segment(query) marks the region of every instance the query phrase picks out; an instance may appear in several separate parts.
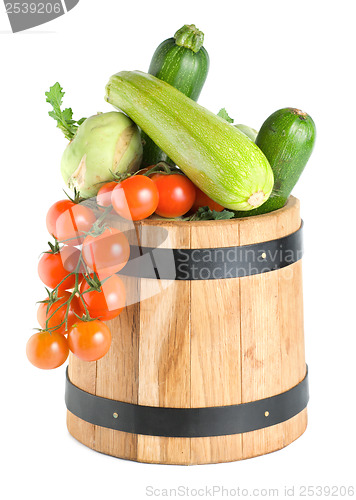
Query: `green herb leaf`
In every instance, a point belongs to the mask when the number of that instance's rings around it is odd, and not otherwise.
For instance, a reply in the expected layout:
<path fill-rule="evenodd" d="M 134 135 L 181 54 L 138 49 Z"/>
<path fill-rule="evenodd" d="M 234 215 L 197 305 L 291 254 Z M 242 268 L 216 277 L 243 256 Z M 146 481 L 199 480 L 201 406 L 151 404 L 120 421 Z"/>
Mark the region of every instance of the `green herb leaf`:
<path fill-rule="evenodd" d="M 73 120 L 73 112 L 71 108 L 66 108 L 62 111 L 61 109 L 63 98 L 65 94 L 62 88 L 57 81 L 53 86 L 51 86 L 48 92 L 45 92 L 46 97 L 46 101 L 53 106 L 53 110 L 48 113 L 51 117 L 57 121 L 57 127 L 61 129 L 65 136 L 68 140 L 72 140 L 77 132 L 78 126 L 84 122 L 86 118 L 81 118 L 79 121 Z"/>
<path fill-rule="evenodd" d="M 234 123 L 234 119 L 231 118 L 228 114 L 225 108 L 221 108 L 217 115 L 218 116 L 222 118 L 229 123 Z"/>
<path fill-rule="evenodd" d="M 81 118 L 81 119 L 77 121 L 78 126 L 79 126 L 87 119 L 85 118 Z"/>
<path fill-rule="evenodd" d="M 75 121 L 71 118 L 73 118 L 73 112 L 71 108 L 65 108 L 62 113 L 62 117 L 65 122 L 69 125 L 75 125 Z"/>
<path fill-rule="evenodd" d="M 234 217 L 234 213 L 229 211 L 225 209 L 223 211 L 219 212 L 214 210 L 210 210 L 208 206 L 204 206 L 206 207 L 200 207 L 191 219 L 192 220 L 225 220 L 230 219 Z"/>
<path fill-rule="evenodd" d="M 223 211 L 219 212 L 214 210 L 212 211 L 214 220 L 226 220 L 230 219 L 234 217 L 234 213 L 225 209 Z"/>

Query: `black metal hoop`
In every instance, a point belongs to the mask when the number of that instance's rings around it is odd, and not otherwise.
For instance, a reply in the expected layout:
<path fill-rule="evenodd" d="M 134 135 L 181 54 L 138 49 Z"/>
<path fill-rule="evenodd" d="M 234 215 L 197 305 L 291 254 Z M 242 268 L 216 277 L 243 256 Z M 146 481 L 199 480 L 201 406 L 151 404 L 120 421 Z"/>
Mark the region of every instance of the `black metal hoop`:
<path fill-rule="evenodd" d="M 130 260 L 119 274 L 133 277 L 142 278 L 176 280 L 204 280 L 236 278 L 278 270 L 294 263 L 301 259 L 303 252 L 302 236 L 303 226 L 303 221 L 300 228 L 295 232 L 284 237 L 277 239 L 250 245 L 231 247 L 195 249 L 173 249 L 131 246 Z"/>
<path fill-rule="evenodd" d="M 157 436 L 174 437 L 202 437 L 228 435 L 243 433 L 265 428 L 286 421 L 301 412 L 307 405 L 309 399 L 308 380 L 308 369 L 303 380 L 294 387 L 287 391 L 271 397 L 247 403 L 226 406 L 195 408 L 174 408 L 146 406 L 118 401 L 96 396 L 84 391 L 72 384 L 69 379 L 67 368 L 65 398 L 67 409 L 79 418 L 95 425 L 129 433 Z"/>

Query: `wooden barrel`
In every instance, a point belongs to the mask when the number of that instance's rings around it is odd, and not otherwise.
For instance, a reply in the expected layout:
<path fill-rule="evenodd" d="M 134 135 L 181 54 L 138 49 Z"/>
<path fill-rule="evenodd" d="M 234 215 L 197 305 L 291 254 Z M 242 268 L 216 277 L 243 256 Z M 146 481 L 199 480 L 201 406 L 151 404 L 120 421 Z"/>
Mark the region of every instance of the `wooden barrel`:
<path fill-rule="evenodd" d="M 67 384 L 67 423 L 69 431 L 80 442 L 93 449 L 112 456 L 143 462 L 170 464 L 198 464 L 234 461 L 264 454 L 283 448 L 299 437 L 307 427 L 307 381 L 304 348 L 302 289 L 301 223 L 298 199 L 291 197 L 285 207 L 269 214 L 243 219 L 195 222 L 148 220 L 136 223 L 141 248 L 154 248 L 157 244 L 156 236 L 152 237 L 152 227 L 163 229 L 169 237 L 160 243 L 159 251 L 168 253 L 168 248 L 181 249 L 185 265 L 176 279 L 166 279 L 165 274 L 157 277 L 132 277 L 128 286 L 135 289 L 142 299 L 127 306 L 119 317 L 109 322 L 113 337 L 111 348 L 106 356 L 97 362 L 84 362 L 70 355 Z M 237 265 L 232 253 L 241 250 Z M 193 263 L 197 274 L 193 276 Z M 212 265 L 212 255 L 217 255 Z M 224 271 L 221 264 L 228 264 Z"/>

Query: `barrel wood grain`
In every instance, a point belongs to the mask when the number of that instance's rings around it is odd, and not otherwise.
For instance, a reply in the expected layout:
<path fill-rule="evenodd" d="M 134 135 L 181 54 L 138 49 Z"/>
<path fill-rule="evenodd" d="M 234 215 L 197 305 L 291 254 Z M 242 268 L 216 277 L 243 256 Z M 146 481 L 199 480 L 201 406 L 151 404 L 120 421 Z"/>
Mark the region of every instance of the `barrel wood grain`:
<path fill-rule="evenodd" d="M 96 394 L 96 362 L 86 362 L 82 361 L 70 353 L 69 356 L 68 375 L 73 384 L 92 394 Z M 80 419 L 69 411 L 67 411 L 67 427 L 71 435 L 83 444 L 91 448 L 95 449 L 95 426 Z"/>
<path fill-rule="evenodd" d="M 279 270 L 240 279 L 241 301 L 241 336 L 243 363 L 243 392 L 242 403 L 273 396 L 294 386 L 304 378 L 305 372 L 304 347 L 303 338 L 302 305 L 300 298 L 302 291 L 299 272 L 292 268 L 302 266 L 300 262 Z M 297 230 L 300 226 L 299 200 L 293 199 L 289 206 L 289 210 L 281 210 L 274 213 L 274 217 L 246 219 L 240 223 L 240 245 L 255 243 L 281 237 Z M 291 433 L 290 424 L 285 422 L 280 424 L 252 432 L 243 434 L 243 457 L 247 458 L 278 450 L 296 438 Z M 304 421 L 304 415 L 299 415 L 293 419 Z M 290 347 L 301 342 L 301 347 L 294 348 Z M 298 426 L 298 422 L 294 422 L 292 429 Z M 286 346 L 288 346 L 288 356 L 286 356 Z M 299 353 L 303 350 L 302 359 Z"/>
<path fill-rule="evenodd" d="M 141 294 L 147 298 L 140 303 L 139 381 L 139 404 L 145 405 L 169 407 L 190 407 L 190 285 L 188 281 L 176 281 L 141 279 Z M 138 435 L 138 447 L 136 460 L 153 463 L 170 463 L 185 464 L 190 462 L 190 439 Z M 142 246 L 169 248 L 190 248 L 190 230 L 188 225 L 179 228 L 168 224 L 169 238 L 164 239 L 143 222 L 142 227 Z M 162 290 L 160 294 L 153 295 L 158 285 Z M 161 228 L 166 229 L 163 223 Z"/>
<path fill-rule="evenodd" d="M 110 398 L 144 405 L 174 407 L 198 407 L 237 404 L 271 396 L 289 389 L 302 380 L 305 372 L 301 260 L 280 270 L 242 278 L 200 281 L 171 281 L 128 278 L 127 286 L 128 296 L 142 300 L 126 307 L 120 316 L 109 323 L 113 336 L 112 346 L 108 354 L 96 363 L 84 363 L 70 355 L 69 376 L 74 384 L 91 393 Z M 280 449 L 298 438 L 306 429 L 308 412 L 304 411 L 286 422 L 260 430 L 243 434 L 198 438 L 173 438 L 137 435 L 106 429 L 86 423 L 68 412 L 68 428 L 71 434 L 87 446 L 110 455 L 143 462 L 173 464 L 196 464 L 226 462 L 252 457 Z M 186 222 L 154 220 L 137 222 L 135 237 L 144 246 L 167 248 L 208 248 L 243 245 L 275 239 L 295 231 L 300 227 L 299 201 L 292 197 L 283 209 L 266 215 L 231 221 Z"/>
<path fill-rule="evenodd" d="M 240 300 L 239 278 L 233 279 L 210 280 L 204 281 L 197 280 L 190 282 L 191 290 L 191 378 L 192 382 L 191 407 L 198 407 L 228 405 L 241 403 L 240 314 L 239 306 Z M 191 463 L 199 463 L 203 460 L 210 463 L 222 461 L 232 461 L 242 458 L 242 442 L 240 433 L 232 436 L 218 436 L 202 438 L 195 438 L 191 440 Z M 223 224 L 215 223 L 209 227 L 206 223 L 195 226 L 191 233 L 191 248 L 209 248 L 235 246 L 239 246 L 239 231 L 236 221 L 227 221 Z"/>

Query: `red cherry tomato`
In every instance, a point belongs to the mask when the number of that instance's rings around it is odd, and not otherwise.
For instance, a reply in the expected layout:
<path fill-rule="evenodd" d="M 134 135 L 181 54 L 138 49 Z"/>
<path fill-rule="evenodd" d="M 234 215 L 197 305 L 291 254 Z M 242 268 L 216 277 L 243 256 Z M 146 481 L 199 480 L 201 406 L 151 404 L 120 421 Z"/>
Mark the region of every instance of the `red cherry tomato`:
<path fill-rule="evenodd" d="M 109 350 L 111 343 L 111 333 L 109 328 L 101 321 L 96 320 L 87 322 L 79 321 L 73 326 L 68 335 L 68 341 L 69 349 L 79 358 L 85 361 L 95 361 L 103 357 Z"/>
<path fill-rule="evenodd" d="M 56 203 L 49 209 L 46 220 L 48 229 L 58 241 L 64 242 L 68 245 L 75 246 L 81 244 L 84 238 L 84 233 L 89 231 L 96 219 L 94 212 L 87 206 L 80 204 L 76 204 L 68 200 L 63 200 Z"/>
<path fill-rule="evenodd" d="M 125 234 L 115 228 L 107 228 L 103 233 L 98 236 L 94 236 L 88 235 L 83 242 L 82 252 L 83 258 L 88 267 L 98 275 L 102 279 L 105 277 L 113 275 L 125 266 L 130 256 L 130 246 Z"/>
<path fill-rule="evenodd" d="M 37 367 L 43 369 L 53 369 L 58 367 L 64 363 L 68 357 L 69 351 L 67 339 L 66 337 L 57 332 L 50 333 L 47 331 L 43 332 L 38 332 L 31 336 L 26 345 L 26 351 L 27 357 L 32 364 Z"/>
<path fill-rule="evenodd" d="M 69 275 L 70 273 L 75 271 L 80 256 L 80 252 L 78 249 L 71 247 L 63 247 L 60 252 L 54 253 L 44 253 L 41 258 L 38 264 L 38 273 L 41 280 L 45 285 L 52 289 L 56 288 L 59 283 L 64 280 L 58 287 L 59 290 L 65 290 L 73 288 L 75 284 L 75 275 L 73 274 Z M 83 276 L 79 273 L 79 282 L 81 282 Z M 67 275 L 69 278 L 65 279 Z"/>
<path fill-rule="evenodd" d="M 196 194 L 195 186 L 188 178 L 181 174 L 167 174 L 155 173 L 151 177 L 157 187 L 159 195 L 159 200 L 158 205 L 155 211 L 159 216 L 172 218 L 181 216 L 188 212 L 192 206 L 194 202 Z"/>
<path fill-rule="evenodd" d="M 111 197 L 113 189 L 118 185 L 118 182 L 114 181 L 104 184 L 98 191 L 96 200 L 98 205 L 102 207 L 107 207 L 111 205 Z"/>
<path fill-rule="evenodd" d="M 119 183 L 114 189 L 112 193 L 112 205 L 116 212 L 122 217 L 126 219 L 135 221 L 145 219 L 155 212 L 158 204 L 158 190 L 154 182 L 148 177 L 141 175 L 135 175 Z"/>
<path fill-rule="evenodd" d="M 195 201 L 191 209 L 194 213 L 195 212 L 201 207 L 208 206 L 210 210 L 214 210 L 218 212 L 223 211 L 224 207 L 214 201 L 198 188 L 196 186 L 196 196 Z"/>
<path fill-rule="evenodd" d="M 53 204 L 50 208 L 47 213 L 46 220 L 46 224 L 48 232 L 56 238 L 58 239 L 57 236 L 56 225 L 58 217 L 63 213 L 75 206 L 75 203 L 68 199 L 64 199 L 66 200 L 61 200 Z"/>
<path fill-rule="evenodd" d="M 86 281 L 84 280 L 81 285 L 80 290 L 83 299 L 90 314 L 91 318 L 98 318 L 103 321 L 106 321 L 114 318 L 121 313 L 125 305 L 126 297 L 126 293 L 124 284 L 120 277 L 115 274 L 103 281 L 100 292 L 95 290 L 89 292 L 85 292 L 90 288 Z M 85 310 L 81 300 L 80 305 L 84 314 Z"/>
<path fill-rule="evenodd" d="M 74 296 L 71 301 L 67 321 L 67 331 L 64 323 L 67 306 L 67 303 L 72 293 L 66 291 L 58 292 L 58 300 L 50 306 L 49 310 L 47 313 L 48 303 L 42 302 L 39 306 L 37 313 L 37 319 L 42 329 L 46 329 L 46 323 L 48 318 L 50 318 L 47 327 L 49 331 L 59 333 L 65 335 L 78 318 L 74 313 L 81 317 L 82 311 L 80 305 L 78 296 Z"/>

